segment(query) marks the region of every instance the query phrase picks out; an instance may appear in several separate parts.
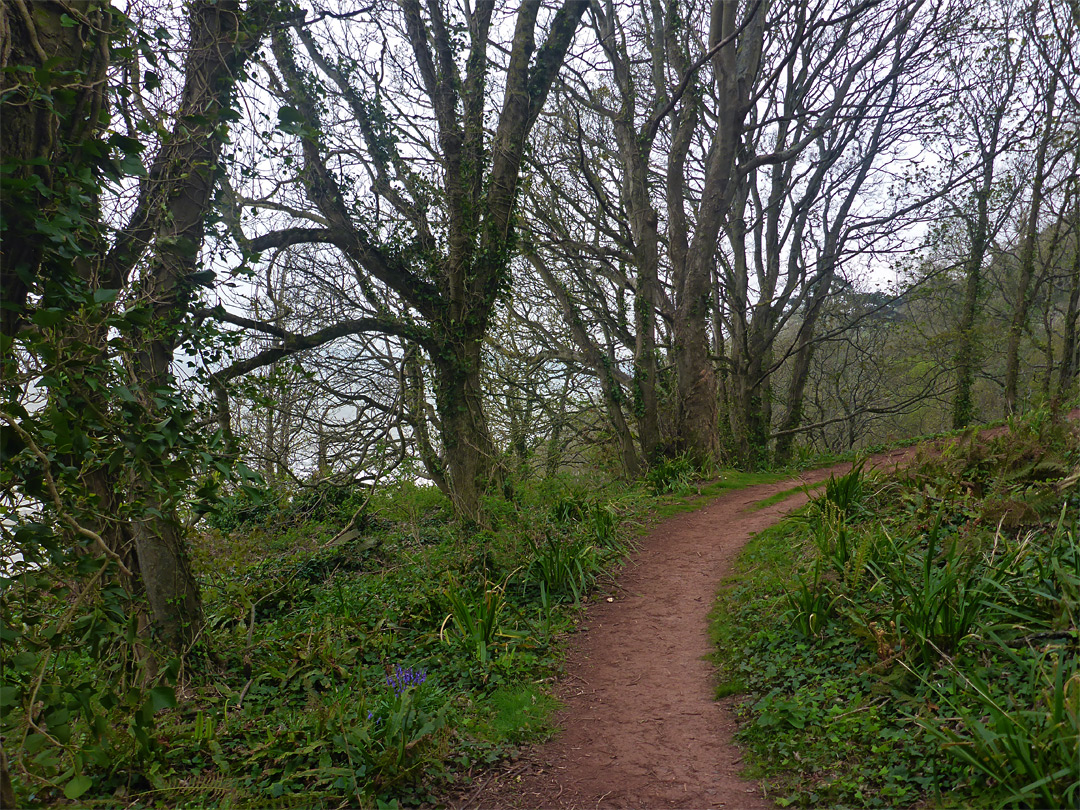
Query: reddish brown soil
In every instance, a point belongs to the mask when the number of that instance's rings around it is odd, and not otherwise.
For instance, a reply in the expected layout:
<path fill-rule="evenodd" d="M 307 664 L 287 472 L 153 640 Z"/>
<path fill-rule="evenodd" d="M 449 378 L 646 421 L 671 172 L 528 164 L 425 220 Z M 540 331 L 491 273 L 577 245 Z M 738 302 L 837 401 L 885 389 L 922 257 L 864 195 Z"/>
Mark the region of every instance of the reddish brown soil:
<path fill-rule="evenodd" d="M 581 628 L 571 641 L 566 674 L 557 691 L 563 705 L 557 719 L 561 731 L 545 744 L 527 751 L 518 761 L 482 775 L 473 791 L 449 803 L 456 810 L 480 808 L 767 808 L 773 805 L 754 783 L 741 778 L 742 762 L 732 739 L 736 726 L 728 706 L 713 699 L 713 673 L 709 662 L 708 615 L 721 580 L 730 573 L 733 560 L 748 539 L 806 501 L 802 492 L 761 510 L 748 508 L 795 485 L 819 483 L 851 468 L 841 464 L 776 484 L 751 487 L 722 495 L 701 509 L 657 524 L 621 575 L 612 601 L 590 605 Z M 873 456 L 871 464 L 888 472 L 915 456 L 916 448 Z M 982 433 L 985 437 L 1005 431 L 1000 428 Z"/>
<path fill-rule="evenodd" d="M 590 605 L 580 630 L 571 641 L 566 675 L 557 692 L 564 706 L 556 718 L 561 731 L 552 740 L 525 753 L 516 763 L 483 776 L 478 787 L 453 805 L 459 810 L 471 808 L 764 808 L 772 806 L 755 783 L 740 778 L 741 756 L 731 741 L 736 725 L 728 707 L 714 700 L 712 670 L 706 658 L 709 652 L 708 617 L 720 581 L 729 573 L 735 556 L 752 534 L 774 524 L 781 516 L 805 502 L 806 494 L 798 493 L 780 503 L 756 510 L 748 508 L 793 486 L 818 483 L 850 468 L 844 464 L 776 484 L 756 486 L 724 494 L 699 510 L 657 524 L 621 574 L 613 601 Z M 899 452 L 874 459 L 879 466 L 892 466 L 907 453 Z"/>

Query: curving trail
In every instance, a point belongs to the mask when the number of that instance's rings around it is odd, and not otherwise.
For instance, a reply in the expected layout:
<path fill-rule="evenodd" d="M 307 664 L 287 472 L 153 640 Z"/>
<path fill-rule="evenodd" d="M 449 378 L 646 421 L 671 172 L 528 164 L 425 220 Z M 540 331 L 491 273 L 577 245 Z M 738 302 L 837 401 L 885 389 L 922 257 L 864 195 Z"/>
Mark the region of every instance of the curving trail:
<path fill-rule="evenodd" d="M 752 534 L 766 528 L 807 500 L 802 492 L 759 511 L 747 508 L 794 485 L 816 484 L 851 468 L 847 464 L 809 472 L 784 482 L 747 488 L 722 495 L 698 511 L 675 517 L 655 526 L 621 574 L 614 602 L 590 605 L 581 628 L 571 641 L 566 677 L 558 688 L 563 707 L 556 720 L 562 731 L 548 742 L 529 751 L 517 763 L 484 776 L 478 788 L 452 805 L 457 810 L 484 808 L 764 808 L 773 806 L 753 783 L 740 778 L 741 755 L 732 742 L 736 722 L 727 707 L 713 699 L 712 669 L 705 659 L 709 652 L 708 617 L 719 582 L 730 572 L 733 559 Z M 872 458 L 874 466 L 891 470 L 915 451 L 902 450 Z"/>

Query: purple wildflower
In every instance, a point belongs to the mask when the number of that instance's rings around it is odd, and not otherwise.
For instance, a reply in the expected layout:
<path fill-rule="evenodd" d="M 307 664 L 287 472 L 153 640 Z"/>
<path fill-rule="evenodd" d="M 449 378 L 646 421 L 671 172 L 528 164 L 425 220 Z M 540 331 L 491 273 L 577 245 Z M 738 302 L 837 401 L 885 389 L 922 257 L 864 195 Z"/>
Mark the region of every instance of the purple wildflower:
<path fill-rule="evenodd" d="M 387 685 L 393 689 L 396 695 L 400 695 L 411 686 L 418 686 L 425 682 L 428 673 L 422 669 L 413 669 L 404 667 L 397 665 L 394 672 L 387 676 Z"/>

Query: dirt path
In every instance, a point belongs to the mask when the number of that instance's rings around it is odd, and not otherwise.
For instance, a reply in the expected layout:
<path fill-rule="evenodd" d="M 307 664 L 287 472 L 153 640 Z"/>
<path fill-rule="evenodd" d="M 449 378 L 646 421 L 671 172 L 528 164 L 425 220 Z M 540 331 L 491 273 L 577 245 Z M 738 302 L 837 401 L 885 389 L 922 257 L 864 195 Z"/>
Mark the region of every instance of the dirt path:
<path fill-rule="evenodd" d="M 756 784 L 740 779 L 741 755 L 731 741 L 736 726 L 729 710 L 714 700 L 707 627 L 718 584 L 730 572 L 733 559 L 752 534 L 763 530 L 806 501 L 803 493 L 757 511 L 747 508 L 771 496 L 804 483 L 812 485 L 851 468 L 842 464 L 775 484 L 750 487 L 723 495 L 697 511 L 673 518 L 656 526 L 621 575 L 614 601 L 591 605 L 582 626 L 571 642 L 567 670 L 559 695 L 564 705 L 557 719 L 562 731 L 546 744 L 532 749 L 513 765 L 490 774 L 472 794 L 462 798 L 455 808 L 740 808 L 765 808 L 774 806 L 761 795 Z M 877 467 L 891 468 L 912 451 L 900 451 L 874 458 Z"/>

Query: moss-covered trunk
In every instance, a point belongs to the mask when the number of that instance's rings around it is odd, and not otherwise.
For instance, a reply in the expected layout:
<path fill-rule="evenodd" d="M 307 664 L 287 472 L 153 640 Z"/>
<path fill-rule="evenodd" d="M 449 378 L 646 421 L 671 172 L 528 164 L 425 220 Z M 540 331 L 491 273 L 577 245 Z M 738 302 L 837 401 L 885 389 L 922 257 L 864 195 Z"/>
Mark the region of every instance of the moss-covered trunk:
<path fill-rule="evenodd" d="M 441 351 L 435 359 L 435 385 L 436 405 L 441 425 L 443 456 L 448 474 L 447 486 L 456 511 L 464 517 L 475 520 L 480 516 L 482 497 L 496 480 L 496 457 L 483 408 L 484 404 L 481 370 L 482 338 L 473 335 L 454 342 L 443 342 Z"/>

